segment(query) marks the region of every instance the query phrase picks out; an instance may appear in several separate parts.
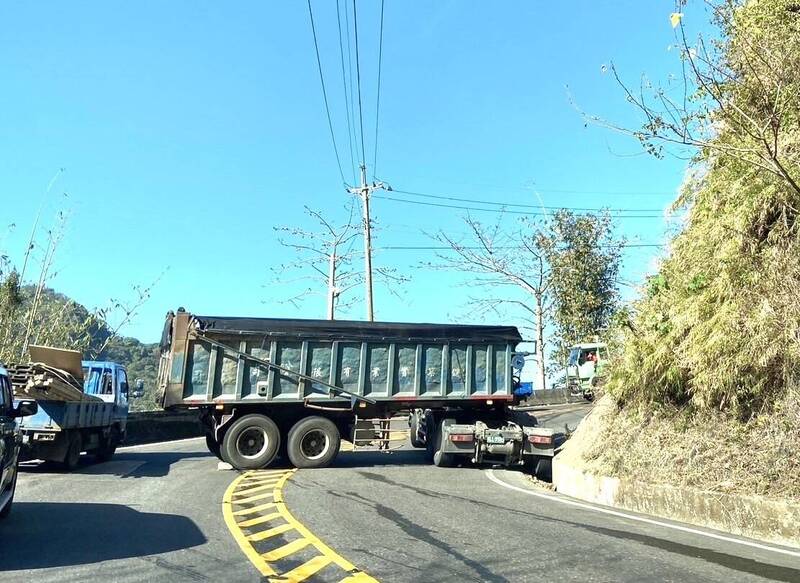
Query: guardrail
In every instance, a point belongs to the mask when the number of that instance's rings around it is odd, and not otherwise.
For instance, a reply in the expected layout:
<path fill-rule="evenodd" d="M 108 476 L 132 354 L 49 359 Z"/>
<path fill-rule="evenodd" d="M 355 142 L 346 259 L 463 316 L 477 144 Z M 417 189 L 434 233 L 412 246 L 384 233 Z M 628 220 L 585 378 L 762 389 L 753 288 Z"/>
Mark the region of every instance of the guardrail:
<path fill-rule="evenodd" d="M 127 433 L 124 445 L 134 445 L 203 436 L 203 428 L 199 420 L 197 411 L 187 410 L 180 411 L 161 411 L 133 412 L 128 415 L 127 428 Z"/>
<path fill-rule="evenodd" d="M 552 405 L 570 403 L 577 403 L 586 402 L 582 395 L 572 395 L 568 390 L 556 389 L 554 390 L 544 390 L 534 391 L 534 394 L 524 400 L 520 405 L 525 406 Z"/>

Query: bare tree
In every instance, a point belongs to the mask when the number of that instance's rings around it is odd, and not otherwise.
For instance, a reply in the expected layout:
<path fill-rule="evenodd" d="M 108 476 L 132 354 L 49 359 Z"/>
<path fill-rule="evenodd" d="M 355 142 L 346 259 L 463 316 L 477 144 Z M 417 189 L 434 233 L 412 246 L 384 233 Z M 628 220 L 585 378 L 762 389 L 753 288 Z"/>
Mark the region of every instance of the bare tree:
<path fill-rule="evenodd" d="M 147 286 L 133 285 L 134 298 L 130 300 L 124 299 L 123 300 L 112 298 L 108 307 L 96 310 L 93 315 L 95 319 L 106 324 L 108 334 L 100 345 L 91 351 L 92 359 L 103 353 L 112 341 L 119 336 L 121 330 L 130 323 L 133 318 L 137 315 L 139 310 L 150 298 L 152 290 L 164 274 L 163 273 Z M 108 323 L 115 318 L 119 318 L 115 325 Z"/>
<path fill-rule="evenodd" d="M 613 64 L 609 68 L 628 100 L 643 117 L 642 127 L 632 129 L 593 115 L 585 115 L 587 121 L 636 137 L 650 154 L 662 156 L 665 146 L 678 155 L 683 151 L 707 152 L 716 156 L 735 160 L 778 177 L 796 194 L 800 194 L 800 177 L 797 173 L 798 153 L 793 147 L 795 113 L 800 107 L 800 95 L 792 85 L 794 72 L 800 67 L 800 7 L 794 2 L 784 2 L 781 18 L 786 26 L 766 26 L 767 17 L 775 18 L 773 5 L 742 11 L 740 0 L 704 0 L 724 40 L 707 41 L 700 35 L 695 42 L 689 42 L 680 10 L 687 0 L 677 0 L 673 21 L 681 62 L 681 75 L 671 78 L 667 86 L 655 86 L 644 77 L 636 88 L 624 82 Z M 738 139 L 719 139 L 722 129 L 727 129 L 726 135 L 735 135 Z M 794 27 L 794 33 L 786 34 L 788 27 Z"/>
<path fill-rule="evenodd" d="M 353 265 L 354 260 L 363 257 L 362 251 L 355 246 L 361 233 L 362 225 L 356 213 L 355 203 L 351 201 L 346 207 L 347 221 L 337 224 L 322 213 L 305 206 L 305 213 L 317 223 L 317 229 L 285 226 L 275 227 L 275 231 L 283 235 L 278 238 L 281 245 L 292 251 L 293 259 L 272 268 L 273 278 L 276 283 L 293 285 L 302 284 L 304 288 L 284 301 L 298 307 L 310 296 L 326 295 L 327 301 L 327 319 L 332 320 L 336 319 L 337 310 L 344 310 L 362 301 L 358 296 L 347 293 L 365 284 L 365 274 Z M 373 268 L 373 276 L 376 282 L 394 295 L 398 295 L 398 286 L 410 280 L 393 268 L 385 266 Z"/>
<path fill-rule="evenodd" d="M 476 275 L 467 284 L 490 291 L 486 297 L 471 298 L 471 303 L 478 311 L 499 313 L 505 307 L 522 313 L 522 318 L 533 328 L 536 338 L 536 359 L 539 367 L 537 381 L 539 390 L 546 389 L 545 344 L 545 329 L 552 308 L 550 274 L 543 244 L 544 240 L 539 223 L 522 218 L 515 230 L 508 232 L 501 229 L 502 214 L 493 226 L 487 227 L 469 216 L 463 218 L 468 231 L 467 236 L 457 239 L 442 231 L 429 236 L 449 249 L 444 253 L 437 253 L 437 261 L 425 263 L 428 268 L 457 271 Z"/>
<path fill-rule="evenodd" d="M 296 284 L 301 281 L 306 288 L 286 300 L 294 306 L 299 306 L 308 296 L 324 294 L 327 299 L 327 319 L 335 320 L 337 308 L 345 309 L 357 301 L 355 297 L 343 300 L 349 291 L 363 283 L 363 274 L 353 269 L 352 263 L 357 254 L 354 244 L 360 233 L 358 220 L 355 214 L 354 204 L 347 205 L 347 221 L 338 225 L 324 216 L 322 212 L 305 207 L 305 213 L 317 223 L 318 228 L 313 230 L 296 227 L 283 226 L 273 228 L 280 234 L 279 241 L 284 247 L 292 251 L 293 258 L 289 261 L 271 269 L 277 282 L 284 284 Z M 287 273 L 296 273 L 294 277 L 287 278 Z"/>

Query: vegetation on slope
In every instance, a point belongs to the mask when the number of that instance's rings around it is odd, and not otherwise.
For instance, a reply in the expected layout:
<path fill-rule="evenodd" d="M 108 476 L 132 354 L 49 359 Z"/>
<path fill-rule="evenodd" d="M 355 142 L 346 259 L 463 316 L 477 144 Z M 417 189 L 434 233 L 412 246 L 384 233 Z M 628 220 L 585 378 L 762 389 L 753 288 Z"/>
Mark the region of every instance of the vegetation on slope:
<path fill-rule="evenodd" d="M 656 155 L 666 143 L 697 148 L 692 170 L 675 208 L 685 212 L 686 222 L 656 276 L 651 279 L 617 340 L 622 348 L 605 390 L 619 407 L 607 412 L 594 434 L 578 440 L 571 448 L 595 471 L 651 481 L 800 498 L 800 466 L 795 455 L 800 443 L 800 307 L 796 292 L 800 282 L 800 5 L 789 0 L 708 2 L 721 33 L 718 41 L 684 47 L 683 61 L 692 85 L 685 106 L 659 89 L 654 102 L 645 103 L 629 91 L 628 96 L 646 116 L 644 128 L 633 133 Z"/>
<path fill-rule="evenodd" d="M 766 411 L 796 383 L 800 356 L 800 307 L 795 290 L 800 282 L 800 223 L 800 7 L 787 0 L 715 4 L 722 37 L 715 52 L 696 49 L 691 67 L 697 67 L 695 101 L 702 105 L 682 114 L 687 123 L 672 129 L 680 134 L 690 123 L 706 133 L 695 161 L 693 178 L 687 181 L 677 206 L 687 209 L 687 221 L 656 277 L 650 280 L 646 295 L 636 305 L 634 321 L 625 334 L 623 358 L 615 367 L 607 390 L 621 403 L 692 405 L 695 409 L 727 411 L 744 420 Z M 670 135 L 667 127 L 656 130 L 656 138 Z"/>

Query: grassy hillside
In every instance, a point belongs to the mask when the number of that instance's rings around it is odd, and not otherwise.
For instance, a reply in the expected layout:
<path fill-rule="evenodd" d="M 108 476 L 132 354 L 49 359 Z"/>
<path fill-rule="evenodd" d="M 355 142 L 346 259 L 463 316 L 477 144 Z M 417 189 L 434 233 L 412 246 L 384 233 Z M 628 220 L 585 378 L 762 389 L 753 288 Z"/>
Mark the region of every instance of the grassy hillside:
<path fill-rule="evenodd" d="M 785 496 L 800 496 L 800 466 L 796 454 L 800 444 L 800 308 L 796 293 L 800 280 L 800 8 L 789 0 L 713 3 L 720 43 L 690 47 L 684 58 L 694 69 L 698 88 L 691 96 L 695 108 L 685 112 L 673 111 L 673 118 L 650 116 L 649 136 L 686 141 L 687 132 L 702 132 L 691 174 L 675 207 L 687 213 L 686 225 L 673 241 L 668 256 L 636 305 L 633 316 L 616 339 L 622 348 L 606 388 L 618 409 L 607 416 L 603 429 L 584 443 L 581 457 L 601 472 L 713 489 L 733 489 Z"/>

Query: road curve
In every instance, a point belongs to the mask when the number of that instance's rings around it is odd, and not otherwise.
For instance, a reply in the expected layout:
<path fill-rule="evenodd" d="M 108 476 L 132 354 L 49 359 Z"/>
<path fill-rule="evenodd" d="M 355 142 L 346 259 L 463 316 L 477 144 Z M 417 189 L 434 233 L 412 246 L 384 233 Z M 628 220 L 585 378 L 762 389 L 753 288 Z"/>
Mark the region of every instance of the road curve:
<path fill-rule="evenodd" d="M 242 537 L 257 539 L 254 550 L 274 556 L 301 546 L 308 555 L 292 555 L 300 572 L 316 572 L 307 581 L 342 581 L 343 569 L 321 568 L 323 562 L 347 566 L 346 571 L 385 582 L 488 581 L 800 581 L 800 557 L 710 537 L 700 529 L 684 530 L 564 502 L 564 498 L 536 486 L 521 472 L 472 468 L 435 468 L 425 463 L 423 451 L 406 448 L 391 453 L 365 452 L 342 453 L 333 467 L 322 470 L 298 470 L 277 481 L 271 471 L 247 475 L 217 471 L 217 460 L 206 451 L 202 439 L 129 448 L 119 452 L 110 463 L 92 464 L 87 455 L 77 473 L 60 475 L 35 464 L 21 472 L 15 506 L 10 517 L 0 525 L 0 582 L 35 580 L 43 582 L 92 581 L 258 581 L 262 576 L 243 551 Z M 532 410 L 541 422 L 573 426 L 586 409 Z M 281 502 L 296 520 L 291 529 L 272 535 L 270 513 L 283 508 L 266 508 L 268 502 Z M 247 521 L 238 542 L 224 519 L 226 498 L 237 522 Z M 261 514 L 252 514 L 247 503 L 265 507 Z M 274 490 L 281 493 L 253 501 L 246 500 Z M 269 552 L 258 546 L 269 537 Z"/>
<path fill-rule="evenodd" d="M 473 468 L 435 468 L 425 463 L 422 452 L 410 450 L 392 454 L 364 453 L 343 454 L 335 468 L 297 473 L 284 489 L 286 502 L 296 517 L 343 555 L 381 581 L 401 582 L 472 581 L 512 582 L 523 581 L 722 581 L 800 581 L 800 558 L 707 537 L 702 532 L 692 533 L 575 507 L 501 486 L 489 478 L 489 470 Z M 491 470 L 497 479 L 522 490 L 536 488 L 527 477 L 517 471 Z M 537 489 L 539 493 L 558 498 L 547 490 Z"/>

